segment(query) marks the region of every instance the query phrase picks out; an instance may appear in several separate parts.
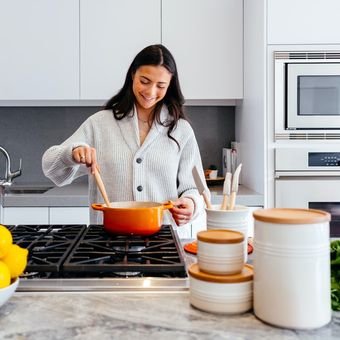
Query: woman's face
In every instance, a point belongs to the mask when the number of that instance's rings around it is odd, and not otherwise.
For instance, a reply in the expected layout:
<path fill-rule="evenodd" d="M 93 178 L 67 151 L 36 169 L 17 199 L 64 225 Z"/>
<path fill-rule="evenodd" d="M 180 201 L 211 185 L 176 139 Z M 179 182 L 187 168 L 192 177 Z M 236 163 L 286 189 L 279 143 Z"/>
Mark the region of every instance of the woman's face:
<path fill-rule="evenodd" d="M 168 87 L 169 87 L 172 75 L 164 66 L 145 65 L 138 68 L 136 72 L 133 76 L 133 92 L 135 96 L 136 100 L 136 105 L 138 109 L 146 110 L 149 114 L 154 107 L 155 107 L 156 103 L 163 99 L 166 94 Z"/>

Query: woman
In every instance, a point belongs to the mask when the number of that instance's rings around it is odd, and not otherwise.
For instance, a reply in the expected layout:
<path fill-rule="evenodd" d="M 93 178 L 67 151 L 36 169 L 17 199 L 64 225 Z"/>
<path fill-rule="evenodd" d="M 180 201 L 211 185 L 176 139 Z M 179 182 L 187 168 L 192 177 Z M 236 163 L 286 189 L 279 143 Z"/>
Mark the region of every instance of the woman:
<path fill-rule="evenodd" d="M 169 200 L 174 201 L 174 208 L 169 211 L 178 226 L 186 224 L 203 210 L 203 202 L 196 188 L 192 175 L 192 169 L 196 164 L 203 178 L 202 166 L 198 146 L 192 128 L 186 120 L 183 110 L 184 97 L 181 93 L 175 61 L 168 49 L 161 45 L 151 45 L 139 52 L 128 69 L 123 87 L 117 94 L 108 101 L 103 110 L 96 113 L 87 119 L 72 136 L 60 145 L 53 146 L 44 153 L 42 163 L 44 174 L 59 186 L 70 184 L 75 178 L 89 173 L 88 168 L 94 173 L 95 168 L 99 169 L 109 197 L 110 201 L 148 201 L 161 202 Z M 102 200 L 93 177 L 89 175 L 89 198 L 91 203 Z M 90 222 L 96 224 L 102 224 L 102 215 L 91 209 Z"/>

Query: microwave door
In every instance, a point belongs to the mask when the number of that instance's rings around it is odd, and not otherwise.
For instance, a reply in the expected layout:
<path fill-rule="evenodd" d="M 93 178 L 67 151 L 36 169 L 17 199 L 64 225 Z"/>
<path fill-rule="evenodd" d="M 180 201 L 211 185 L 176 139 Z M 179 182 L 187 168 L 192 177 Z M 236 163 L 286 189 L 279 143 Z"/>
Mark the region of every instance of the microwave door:
<path fill-rule="evenodd" d="M 287 104 L 286 115 L 286 125 L 287 129 L 340 129 L 340 63 L 295 63 L 287 65 L 287 84 L 286 100 Z"/>

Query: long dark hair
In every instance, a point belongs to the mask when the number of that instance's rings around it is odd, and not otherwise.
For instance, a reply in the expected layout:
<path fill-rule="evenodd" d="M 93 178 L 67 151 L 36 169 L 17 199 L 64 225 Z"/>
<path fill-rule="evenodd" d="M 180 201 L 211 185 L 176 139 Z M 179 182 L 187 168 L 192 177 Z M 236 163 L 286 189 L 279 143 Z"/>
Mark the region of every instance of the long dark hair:
<path fill-rule="evenodd" d="M 160 44 L 147 46 L 138 53 L 132 62 L 127 72 L 124 84 L 117 94 L 112 97 L 104 106 L 103 109 L 112 110 L 114 115 L 115 119 L 120 120 L 127 116 L 132 111 L 135 100 L 135 98 L 132 87 L 133 77 L 139 67 L 147 65 L 163 66 L 172 74 L 171 80 L 165 96 L 162 100 L 157 103 L 152 113 L 154 119 L 160 124 L 168 128 L 167 134 L 170 139 L 174 140 L 179 147 L 178 142 L 171 136 L 171 132 L 175 129 L 180 118 L 187 119 L 183 109 L 184 99 L 180 87 L 175 60 L 169 50 L 164 46 Z M 169 114 L 173 118 L 162 123 L 160 119 L 160 113 L 163 103 L 168 107 Z"/>

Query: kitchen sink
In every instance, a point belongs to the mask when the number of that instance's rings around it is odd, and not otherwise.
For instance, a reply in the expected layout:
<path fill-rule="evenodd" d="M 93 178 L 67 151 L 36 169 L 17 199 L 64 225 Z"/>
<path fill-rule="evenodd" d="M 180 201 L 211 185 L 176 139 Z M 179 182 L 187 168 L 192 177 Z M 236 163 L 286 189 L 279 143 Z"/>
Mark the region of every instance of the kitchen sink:
<path fill-rule="evenodd" d="M 5 189 L 5 194 L 41 194 L 46 192 L 52 188 L 53 187 L 39 187 L 35 188 L 25 187 L 15 187 L 11 188 L 11 187 Z"/>

